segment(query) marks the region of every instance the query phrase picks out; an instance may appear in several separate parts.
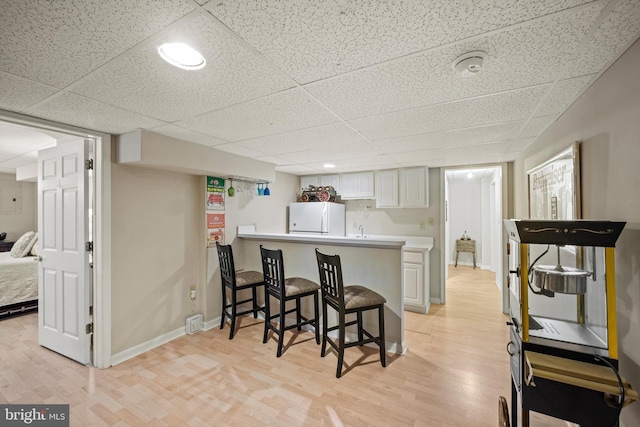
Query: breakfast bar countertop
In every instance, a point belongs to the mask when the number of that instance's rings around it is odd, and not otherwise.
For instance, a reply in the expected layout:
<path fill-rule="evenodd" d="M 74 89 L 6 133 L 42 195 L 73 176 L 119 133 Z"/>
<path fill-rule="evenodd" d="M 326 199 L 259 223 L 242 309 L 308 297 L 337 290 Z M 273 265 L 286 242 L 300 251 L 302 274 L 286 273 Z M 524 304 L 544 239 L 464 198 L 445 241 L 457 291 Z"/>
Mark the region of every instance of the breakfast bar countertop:
<path fill-rule="evenodd" d="M 255 227 L 251 225 L 249 226 L 239 226 L 237 237 L 247 239 L 296 242 L 300 243 L 321 244 L 341 246 L 369 247 L 374 248 L 421 248 L 429 250 L 433 248 L 433 237 L 428 237 L 408 236 L 347 234 L 347 236 L 334 236 L 309 234 L 269 233 L 260 233 L 255 231 Z"/>

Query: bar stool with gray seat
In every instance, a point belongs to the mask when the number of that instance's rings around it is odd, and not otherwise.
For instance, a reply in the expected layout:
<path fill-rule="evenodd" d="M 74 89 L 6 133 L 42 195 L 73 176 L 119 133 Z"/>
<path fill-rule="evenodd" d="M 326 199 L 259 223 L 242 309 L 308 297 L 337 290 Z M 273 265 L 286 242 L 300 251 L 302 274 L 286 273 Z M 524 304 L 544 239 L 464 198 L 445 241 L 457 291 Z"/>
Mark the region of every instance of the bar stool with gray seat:
<path fill-rule="evenodd" d="M 266 249 L 261 245 L 260 246 L 265 286 L 265 322 L 263 343 L 267 342 L 269 329 L 278 336 L 277 357 L 281 357 L 285 331 L 295 328 L 300 332 L 303 325 L 310 325 L 314 327 L 316 344 L 320 344 L 318 325 L 319 314 L 318 301 L 318 295 L 319 285 L 311 280 L 299 277 L 285 278 L 282 251 Z M 308 318 L 302 315 L 301 306 L 301 299 L 312 295 L 313 299 L 314 318 Z M 279 300 L 279 313 L 271 316 L 270 296 Z M 296 323 L 287 326 L 285 322 L 286 314 L 296 313 Z M 286 311 L 286 303 L 295 299 L 295 307 Z M 277 328 L 271 321 L 278 318 L 279 322 Z"/>
<path fill-rule="evenodd" d="M 340 259 L 339 255 L 329 255 L 323 254 L 316 248 L 316 254 L 321 286 L 322 302 L 323 333 L 321 357 L 325 356 L 327 342 L 335 349 L 338 355 L 338 361 L 336 375 L 337 379 L 341 377 L 345 349 L 354 346 L 361 346 L 368 343 L 374 343 L 379 346 L 381 366 L 386 367 L 384 324 L 384 306 L 386 299 L 374 291 L 359 285 L 344 286 Z M 378 336 L 374 336 L 364 329 L 362 313 L 369 310 L 378 310 L 378 325 L 379 331 Z M 357 325 L 358 340 L 345 343 L 346 326 Z M 338 314 L 338 324 L 329 328 L 327 318 L 327 309 L 330 305 Z M 334 330 L 338 330 L 337 342 L 328 337 L 328 333 Z M 356 313 L 356 320 L 346 322 L 346 315 Z"/>
<path fill-rule="evenodd" d="M 220 330 L 225 326 L 225 318 L 230 319 L 230 330 L 229 339 L 233 339 L 235 332 L 236 317 L 243 315 L 253 313 L 254 318 L 257 318 L 258 312 L 265 311 L 264 307 L 259 306 L 257 296 L 257 288 L 264 285 L 263 274 L 257 271 L 246 271 L 236 272 L 234 262 L 233 253 L 231 245 L 222 245 L 216 241 L 216 246 L 218 253 L 220 268 L 222 287 L 222 312 L 220 324 Z M 244 290 L 251 289 L 251 297 L 242 300 L 238 300 L 238 292 Z M 251 308 L 245 309 L 238 311 L 238 306 L 251 302 Z M 230 302 L 227 302 L 227 288 L 229 291 L 229 296 Z"/>

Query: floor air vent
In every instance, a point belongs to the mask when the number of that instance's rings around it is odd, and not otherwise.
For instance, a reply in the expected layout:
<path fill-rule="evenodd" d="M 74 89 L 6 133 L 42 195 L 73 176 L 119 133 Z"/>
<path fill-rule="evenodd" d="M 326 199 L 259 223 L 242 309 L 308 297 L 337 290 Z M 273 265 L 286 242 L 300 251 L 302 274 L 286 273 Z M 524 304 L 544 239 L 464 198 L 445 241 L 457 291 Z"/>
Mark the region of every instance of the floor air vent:
<path fill-rule="evenodd" d="M 190 335 L 198 332 L 202 330 L 203 324 L 203 314 L 197 314 L 192 316 L 191 316 L 186 319 L 186 333 Z"/>

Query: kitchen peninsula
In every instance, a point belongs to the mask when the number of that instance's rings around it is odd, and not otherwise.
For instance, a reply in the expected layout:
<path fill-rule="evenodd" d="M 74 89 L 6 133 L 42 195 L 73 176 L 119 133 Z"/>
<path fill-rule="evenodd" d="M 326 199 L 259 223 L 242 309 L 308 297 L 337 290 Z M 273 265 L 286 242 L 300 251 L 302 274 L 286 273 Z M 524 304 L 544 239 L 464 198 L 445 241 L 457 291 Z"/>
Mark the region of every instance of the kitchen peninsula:
<path fill-rule="evenodd" d="M 278 233 L 257 233 L 252 226 L 239 226 L 237 236 L 242 242 L 243 268 L 261 271 L 260 245 L 270 249 L 279 249 L 283 250 L 285 273 L 287 277 L 303 277 L 318 283 L 319 279 L 316 261 L 315 248 L 324 254 L 340 254 L 345 285 L 358 284 L 369 288 L 386 297 L 385 315 L 386 351 L 401 354 L 407 351 L 403 332 L 404 288 L 403 251 L 407 249 L 429 251 L 433 245 L 433 239 L 427 237 L 408 240 L 407 236 L 324 236 Z M 365 316 L 365 328 L 377 330 L 377 319 L 373 316 L 369 317 Z M 335 314 L 330 311 L 328 315 L 330 324 L 336 320 Z"/>

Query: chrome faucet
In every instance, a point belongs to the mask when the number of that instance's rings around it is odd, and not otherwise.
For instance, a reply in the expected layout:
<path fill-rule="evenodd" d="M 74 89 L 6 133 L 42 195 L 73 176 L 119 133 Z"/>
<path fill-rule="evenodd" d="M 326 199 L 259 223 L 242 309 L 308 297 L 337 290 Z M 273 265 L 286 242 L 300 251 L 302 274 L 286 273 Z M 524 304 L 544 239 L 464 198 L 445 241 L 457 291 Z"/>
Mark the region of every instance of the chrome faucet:
<path fill-rule="evenodd" d="M 362 224 L 360 225 L 359 225 L 358 229 L 359 229 L 361 233 L 361 237 L 364 238 L 364 229 Z"/>

